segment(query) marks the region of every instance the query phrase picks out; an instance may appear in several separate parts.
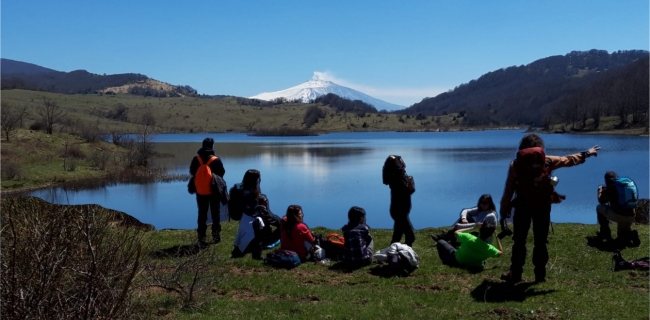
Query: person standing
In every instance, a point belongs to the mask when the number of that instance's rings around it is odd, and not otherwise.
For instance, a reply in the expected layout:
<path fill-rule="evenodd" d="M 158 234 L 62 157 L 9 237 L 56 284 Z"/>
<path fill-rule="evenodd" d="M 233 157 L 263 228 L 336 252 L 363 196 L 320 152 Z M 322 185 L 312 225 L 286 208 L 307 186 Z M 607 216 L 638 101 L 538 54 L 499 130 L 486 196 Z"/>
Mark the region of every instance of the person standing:
<path fill-rule="evenodd" d="M 391 217 L 394 221 L 394 225 L 391 243 L 400 242 L 403 234 L 405 237 L 405 244 L 411 247 L 415 240 L 414 230 L 409 217 L 412 205 L 411 196 L 415 191 L 415 189 L 413 177 L 407 175 L 405 170 L 406 166 L 401 156 L 395 155 L 390 155 L 385 161 L 382 171 L 382 179 L 384 184 L 389 186 L 391 191 L 391 200 L 389 209 Z"/>
<path fill-rule="evenodd" d="M 513 243 L 510 270 L 502 275 L 501 279 L 512 283 L 521 282 L 526 255 L 526 240 L 532 221 L 533 229 L 534 244 L 532 261 L 534 266 L 535 282 L 544 282 L 546 278 L 546 265 L 548 261 L 547 241 L 550 222 L 551 203 L 560 203 L 562 197 L 554 192 L 554 187 L 551 180 L 551 172 L 556 169 L 582 164 L 589 156 L 596 156 L 600 147 L 595 146 L 587 150 L 576 154 L 565 156 L 546 156 L 544 152 L 544 143 L 541 137 L 535 134 L 527 134 L 520 142 L 516 159 L 510 163 L 504 190 L 500 205 L 500 213 L 502 217 L 509 217 L 512 209 L 516 209 L 513 219 Z"/>
<path fill-rule="evenodd" d="M 625 208 L 619 204 L 619 194 L 615 184 L 618 177 L 616 173 L 612 171 L 607 171 L 604 176 L 605 184 L 598 187 L 598 198 L 599 204 L 596 209 L 597 213 L 597 219 L 599 226 L 598 238 L 605 240 L 611 240 L 611 230 L 609 225 L 610 220 L 617 223 L 617 242 L 622 245 L 632 244 L 632 246 L 639 246 L 640 240 L 637 231 L 630 228 L 635 221 L 635 209 Z"/>
<path fill-rule="evenodd" d="M 196 198 L 198 210 L 197 229 L 198 241 L 200 246 L 206 246 L 207 217 L 208 209 L 210 210 L 212 221 L 212 237 L 213 243 L 218 244 L 221 240 L 220 233 L 221 231 L 220 216 L 220 204 L 227 204 L 227 189 L 225 199 L 224 199 L 223 191 L 213 190 L 213 180 L 219 180 L 223 181 L 225 170 L 220 157 L 216 156 L 213 149 L 214 141 L 212 138 L 205 138 L 202 143 L 202 147 L 197 151 L 197 155 L 192 159 L 189 170 L 196 187 Z M 203 165 L 213 174 L 219 177 L 214 179 L 211 174 L 207 182 L 202 175 L 197 178 L 197 172 L 206 173 L 206 170 L 200 170 Z"/>

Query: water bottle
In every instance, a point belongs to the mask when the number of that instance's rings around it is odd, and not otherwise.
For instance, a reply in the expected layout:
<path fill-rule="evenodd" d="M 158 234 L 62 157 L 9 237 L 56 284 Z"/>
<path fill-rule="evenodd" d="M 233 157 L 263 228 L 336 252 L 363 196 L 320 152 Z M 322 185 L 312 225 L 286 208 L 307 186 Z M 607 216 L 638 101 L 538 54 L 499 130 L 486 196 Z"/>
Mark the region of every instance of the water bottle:
<path fill-rule="evenodd" d="M 329 266 L 331 261 L 329 258 L 325 258 L 325 259 L 320 260 L 320 264 L 325 266 Z"/>

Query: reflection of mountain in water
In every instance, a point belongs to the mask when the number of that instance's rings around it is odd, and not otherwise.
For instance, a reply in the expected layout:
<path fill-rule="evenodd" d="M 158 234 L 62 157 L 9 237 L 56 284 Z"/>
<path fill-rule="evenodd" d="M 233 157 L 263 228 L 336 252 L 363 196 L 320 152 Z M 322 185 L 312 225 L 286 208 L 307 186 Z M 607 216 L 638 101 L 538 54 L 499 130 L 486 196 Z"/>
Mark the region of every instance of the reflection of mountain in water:
<path fill-rule="evenodd" d="M 215 143 L 215 153 L 225 160 L 265 156 L 282 158 L 287 157 L 307 156 L 317 158 L 322 158 L 330 162 L 334 162 L 341 161 L 340 157 L 355 156 L 370 152 L 371 148 L 365 148 L 356 146 L 352 147 L 341 143 L 317 143 L 311 144 L 307 143 L 303 144 L 289 143 Z M 153 160 L 155 165 L 171 168 L 184 166 L 188 167 L 191 160 L 195 155 L 200 146 L 200 143 L 155 143 L 154 148 L 158 152 L 169 156 Z"/>

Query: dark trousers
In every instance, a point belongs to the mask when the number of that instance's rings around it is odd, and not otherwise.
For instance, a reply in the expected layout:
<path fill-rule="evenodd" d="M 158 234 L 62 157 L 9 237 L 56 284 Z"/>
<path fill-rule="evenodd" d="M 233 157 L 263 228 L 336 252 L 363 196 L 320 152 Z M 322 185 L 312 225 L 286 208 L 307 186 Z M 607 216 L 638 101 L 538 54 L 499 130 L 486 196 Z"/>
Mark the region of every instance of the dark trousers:
<path fill-rule="evenodd" d="M 444 264 L 450 266 L 460 266 L 456 259 L 455 256 L 457 249 L 446 241 L 441 239 L 437 241 L 437 248 L 438 254 L 443 263 Z"/>
<path fill-rule="evenodd" d="M 212 236 L 218 236 L 221 230 L 220 217 L 220 202 L 218 198 L 212 195 L 207 195 L 207 196 L 196 194 L 196 198 L 198 209 L 198 217 L 197 221 L 198 227 L 197 231 L 199 240 L 204 241 L 206 237 L 207 224 L 207 220 L 208 208 L 211 212 L 212 224 Z"/>
<path fill-rule="evenodd" d="M 513 275 L 520 276 L 523 272 L 526 256 L 526 242 L 529 230 L 532 222 L 534 243 L 532 260 L 536 278 L 544 278 L 546 274 L 546 265 L 549 260 L 547 246 L 547 240 L 549 231 L 551 204 L 538 206 L 520 206 L 515 209 L 515 213 L 513 219 L 513 244 L 510 270 Z"/>
<path fill-rule="evenodd" d="M 408 213 L 404 214 L 395 214 L 391 213 L 391 217 L 393 218 L 394 222 L 393 233 L 391 243 L 400 242 L 403 234 L 405 236 L 405 244 L 412 247 L 415 240 L 414 230 L 411 222 Z"/>

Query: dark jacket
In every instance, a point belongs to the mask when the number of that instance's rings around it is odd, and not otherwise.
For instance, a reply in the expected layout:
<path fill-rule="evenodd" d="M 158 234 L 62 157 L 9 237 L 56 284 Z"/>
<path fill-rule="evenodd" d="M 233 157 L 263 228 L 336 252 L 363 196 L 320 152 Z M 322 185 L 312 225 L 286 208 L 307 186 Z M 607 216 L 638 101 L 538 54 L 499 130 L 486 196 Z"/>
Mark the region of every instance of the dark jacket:
<path fill-rule="evenodd" d="M 225 171 L 223 164 L 219 156 L 217 159 L 212 162 L 209 166 L 212 172 L 223 178 Z M 210 157 L 215 155 L 214 150 L 206 148 L 201 148 L 197 151 L 197 155 L 201 157 L 205 164 L 210 158 Z M 197 158 L 193 157 L 189 170 L 191 175 L 194 176 L 199 168 L 200 164 Z"/>
<path fill-rule="evenodd" d="M 229 196 L 227 188 L 227 185 L 224 179 L 213 172 L 212 177 L 212 195 L 218 197 L 218 198 L 222 205 L 227 205 L 229 200 Z"/>
<path fill-rule="evenodd" d="M 391 190 L 391 196 L 390 211 L 391 215 L 402 215 L 407 214 L 410 212 L 412 204 L 411 201 L 411 195 L 415 192 L 415 188 L 410 177 L 404 172 L 400 177 L 396 178 L 388 184 Z"/>

